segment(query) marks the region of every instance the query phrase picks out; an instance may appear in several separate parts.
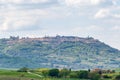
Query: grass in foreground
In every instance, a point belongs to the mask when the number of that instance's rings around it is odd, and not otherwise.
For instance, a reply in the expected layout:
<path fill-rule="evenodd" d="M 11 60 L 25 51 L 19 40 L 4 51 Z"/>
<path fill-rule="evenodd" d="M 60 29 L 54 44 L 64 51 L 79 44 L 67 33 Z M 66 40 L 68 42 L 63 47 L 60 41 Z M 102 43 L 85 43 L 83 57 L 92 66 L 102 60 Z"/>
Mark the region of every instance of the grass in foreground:
<path fill-rule="evenodd" d="M 25 72 L 18 72 L 14 70 L 0 70 L 0 80 L 88 80 L 86 79 L 75 79 L 69 78 L 71 79 L 67 78 L 46 78 L 38 76 L 33 73 L 33 74 Z M 118 73 L 108 74 L 103 74 L 105 75 L 112 76 L 113 77 L 119 74 L 120 74 L 120 73 L 116 72 Z M 111 80 L 111 78 L 109 79 L 99 79 L 102 80 Z"/>
<path fill-rule="evenodd" d="M 0 70 L 0 80 L 81 80 L 79 79 L 71 79 L 65 78 L 67 79 L 63 78 L 42 78 L 33 74 L 31 74 L 24 72 L 19 72 L 12 70 Z M 80 79 L 83 80 L 85 79 Z"/>

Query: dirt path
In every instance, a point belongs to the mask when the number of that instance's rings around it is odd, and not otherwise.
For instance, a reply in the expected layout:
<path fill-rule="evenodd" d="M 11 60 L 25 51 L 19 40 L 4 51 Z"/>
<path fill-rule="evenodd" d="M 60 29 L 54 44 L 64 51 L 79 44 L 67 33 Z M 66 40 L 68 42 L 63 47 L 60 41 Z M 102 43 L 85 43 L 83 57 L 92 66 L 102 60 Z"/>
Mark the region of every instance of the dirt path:
<path fill-rule="evenodd" d="M 44 77 L 40 75 L 35 73 L 29 72 L 27 73 L 35 75 L 41 78 Z"/>

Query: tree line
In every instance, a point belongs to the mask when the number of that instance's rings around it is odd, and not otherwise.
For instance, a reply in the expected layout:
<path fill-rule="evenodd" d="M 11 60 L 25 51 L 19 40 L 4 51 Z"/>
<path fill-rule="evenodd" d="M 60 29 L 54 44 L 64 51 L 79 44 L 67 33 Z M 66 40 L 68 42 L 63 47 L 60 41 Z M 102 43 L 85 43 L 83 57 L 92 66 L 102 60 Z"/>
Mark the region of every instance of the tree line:
<path fill-rule="evenodd" d="M 112 76 L 106 75 L 102 75 L 107 72 L 107 74 L 111 74 L 116 72 L 113 70 L 108 70 L 104 71 L 106 70 L 96 69 L 91 71 L 90 69 L 86 70 L 78 70 L 74 71 L 70 69 L 65 68 L 61 69 L 53 68 L 55 69 L 48 69 L 39 71 L 35 70 L 31 70 L 25 67 L 20 69 L 19 68 L 18 72 L 29 72 L 27 71 L 34 72 L 40 72 L 42 76 L 46 77 L 55 78 L 74 78 L 81 79 L 94 80 L 98 80 L 102 79 L 100 80 L 104 79 L 119 80 L 120 80 L 120 75 L 113 76 L 115 77 L 113 78 Z"/>

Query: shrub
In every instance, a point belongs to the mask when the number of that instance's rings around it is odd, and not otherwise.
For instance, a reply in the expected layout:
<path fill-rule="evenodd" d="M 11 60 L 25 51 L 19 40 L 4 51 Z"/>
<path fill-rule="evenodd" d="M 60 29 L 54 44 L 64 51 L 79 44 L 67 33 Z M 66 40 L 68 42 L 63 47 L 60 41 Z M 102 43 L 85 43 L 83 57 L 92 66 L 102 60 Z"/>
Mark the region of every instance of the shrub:
<path fill-rule="evenodd" d="M 88 77 L 90 78 L 88 79 L 95 80 L 99 80 L 101 78 L 100 74 L 99 74 L 95 72 L 90 72 L 92 73 L 89 73 Z"/>
<path fill-rule="evenodd" d="M 68 69 L 64 68 L 62 69 L 61 69 L 59 73 L 59 77 L 67 77 L 70 72 Z"/>
<path fill-rule="evenodd" d="M 28 72 L 29 69 L 25 67 L 21 68 L 17 71 L 20 72 Z"/>
<path fill-rule="evenodd" d="M 45 77 L 49 75 L 49 70 L 43 70 L 41 71 L 43 76 Z"/>
<path fill-rule="evenodd" d="M 79 71 L 77 72 L 78 78 L 83 79 L 88 79 L 88 71 Z"/>
<path fill-rule="evenodd" d="M 103 75 L 103 78 L 112 78 L 112 77 L 107 75 Z"/>
<path fill-rule="evenodd" d="M 49 76 L 54 77 L 58 77 L 59 71 L 58 69 L 52 69 L 50 70 L 49 71 Z"/>
<path fill-rule="evenodd" d="M 76 72 L 77 71 L 72 71 L 69 75 L 70 78 L 78 78 L 78 76 Z"/>
<path fill-rule="evenodd" d="M 118 76 L 115 76 L 114 80 L 120 80 L 120 75 L 116 75 Z"/>

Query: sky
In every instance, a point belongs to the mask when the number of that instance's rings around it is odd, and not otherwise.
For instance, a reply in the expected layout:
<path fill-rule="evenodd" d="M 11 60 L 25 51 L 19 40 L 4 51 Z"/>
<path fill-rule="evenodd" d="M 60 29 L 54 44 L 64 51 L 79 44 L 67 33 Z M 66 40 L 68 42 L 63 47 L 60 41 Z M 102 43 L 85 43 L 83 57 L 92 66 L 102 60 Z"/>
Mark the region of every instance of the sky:
<path fill-rule="evenodd" d="M 54 36 L 58 35 L 65 36 L 74 36 L 85 37 L 89 36 L 99 40 L 111 46 L 120 50 L 120 4 L 120 0 L 0 0 L 0 38 L 6 38 L 10 36 L 30 37 L 41 37 L 46 35 L 49 36 Z"/>

